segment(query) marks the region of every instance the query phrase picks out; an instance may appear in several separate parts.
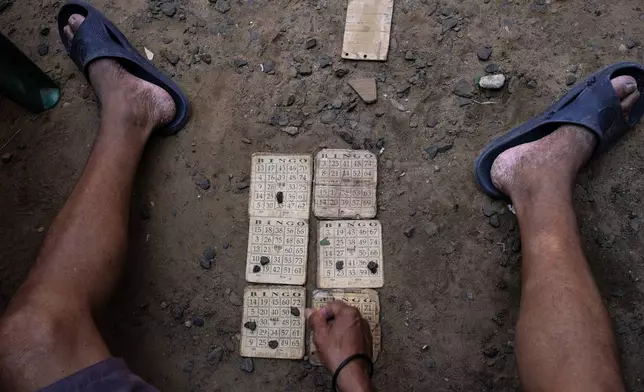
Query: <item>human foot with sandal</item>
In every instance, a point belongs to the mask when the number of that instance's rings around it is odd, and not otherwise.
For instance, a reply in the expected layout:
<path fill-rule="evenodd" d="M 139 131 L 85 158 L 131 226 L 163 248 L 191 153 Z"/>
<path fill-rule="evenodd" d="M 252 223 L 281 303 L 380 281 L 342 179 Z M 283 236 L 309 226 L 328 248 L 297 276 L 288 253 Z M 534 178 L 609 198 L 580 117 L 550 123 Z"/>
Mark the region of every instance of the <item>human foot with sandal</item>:
<path fill-rule="evenodd" d="M 168 135 L 178 132 L 189 120 L 189 102 L 178 86 L 143 57 L 102 13 L 82 1 L 71 1 L 59 11 L 59 34 L 71 58 L 84 73 L 95 90 L 101 104 L 101 123 L 96 142 L 81 178 L 47 234 L 37 261 L 0 320 L 0 384 L 4 391 L 156 391 L 132 372 L 122 360 L 112 357 L 93 320 L 92 313 L 104 303 L 117 282 L 125 258 L 127 223 L 132 184 L 146 141 L 153 132 Z M 521 229 L 523 261 L 522 296 L 516 339 L 516 357 L 520 377 L 525 391 L 623 391 L 623 387 L 610 320 L 585 260 L 572 206 L 572 186 L 579 168 L 608 148 L 640 120 L 644 111 L 644 67 L 634 63 L 619 63 L 594 73 L 542 114 L 489 143 L 475 161 L 475 179 L 490 197 L 512 199 Z M 370 328 L 355 309 L 342 303 L 329 303 L 319 311 L 306 310 L 321 358 L 334 376 L 334 388 L 344 392 L 373 391 Z"/>

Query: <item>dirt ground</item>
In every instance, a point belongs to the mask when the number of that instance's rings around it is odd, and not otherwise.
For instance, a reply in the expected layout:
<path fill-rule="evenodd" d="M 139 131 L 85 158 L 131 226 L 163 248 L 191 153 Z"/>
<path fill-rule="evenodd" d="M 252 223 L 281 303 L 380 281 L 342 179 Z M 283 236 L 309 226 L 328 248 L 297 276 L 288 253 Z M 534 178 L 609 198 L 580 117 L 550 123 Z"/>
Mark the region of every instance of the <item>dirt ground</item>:
<path fill-rule="evenodd" d="M 243 293 L 248 223 L 248 181 L 251 153 L 261 151 L 314 153 L 324 147 L 339 148 L 385 146 L 379 158 L 378 217 L 383 226 L 386 284 L 380 291 L 383 350 L 377 363 L 375 381 L 379 390 L 440 391 L 520 390 L 513 352 L 514 327 L 519 311 L 521 258 L 516 220 L 503 203 L 489 201 L 475 186 L 471 172 L 473 159 L 490 138 L 538 113 L 568 88 L 565 83 L 618 60 L 642 61 L 644 50 L 637 38 L 644 35 L 644 12 L 640 1 L 565 0 L 464 0 L 396 0 L 389 56 L 387 62 L 356 62 L 340 60 L 346 3 L 323 0 L 232 0 L 225 14 L 225 0 L 177 0 L 168 4 L 145 0 L 93 1 L 115 22 L 142 52 L 144 46 L 155 54 L 154 64 L 174 76 L 193 104 L 191 123 L 176 136 L 151 140 L 141 165 L 132 202 L 129 255 L 123 279 L 99 324 L 114 355 L 123 356 L 135 372 L 164 391 L 330 391 L 330 375 L 304 361 L 255 360 L 252 374 L 240 369 L 238 337 L 242 309 L 230 302 L 230 293 Z M 0 29 L 62 86 L 63 97 L 56 109 L 34 116 L 6 99 L 0 99 L 0 146 L 20 130 L 1 152 L 14 154 L 10 162 L 0 164 L 0 310 L 4 308 L 32 265 L 47 229 L 83 169 L 99 122 L 96 98 L 84 77 L 65 54 L 54 22 L 61 3 L 53 0 L 19 0 L 0 13 Z M 617 147 L 585 170 L 574 193 L 585 249 L 614 322 L 628 390 L 642 392 L 644 267 L 642 230 L 644 181 L 643 126 L 638 126 Z M 495 63 L 509 79 L 501 91 L 487 94 L 475 88 L 473 80 Z M 352 77 L 377 77 L 379 101 L 366 106 L 346 84 Z M 218 252 L 211 270 L 201 269 L 198 258 L 206 246 L 214 246 Z M 312 230 L 307 290 L 314 290 L 316 257 Z M 473 90 L 473 101 L 459 97 L 452 92 L 462 79 Z M 489 61 L 478 60 L 476 52 L 487 45 L 493 49 Z M 194 316 L 203 317 L 205 326 L 188 328 L 183 323 Z M 259 64 L 274 61 L 274 75 L 261 72 Z M 286 125 L 299 127 L 294 137 L 281 130 Z M 307 50 L 304 41 L 316 37 L 318 45 Z M 208 178 L 211 188 L 203 191 L 197 183 Z M 38 55 L 41 43 L 49 46 L 47 55 Z M 403 230 L 413 227 L 416 233 L 408 239 Z"/>

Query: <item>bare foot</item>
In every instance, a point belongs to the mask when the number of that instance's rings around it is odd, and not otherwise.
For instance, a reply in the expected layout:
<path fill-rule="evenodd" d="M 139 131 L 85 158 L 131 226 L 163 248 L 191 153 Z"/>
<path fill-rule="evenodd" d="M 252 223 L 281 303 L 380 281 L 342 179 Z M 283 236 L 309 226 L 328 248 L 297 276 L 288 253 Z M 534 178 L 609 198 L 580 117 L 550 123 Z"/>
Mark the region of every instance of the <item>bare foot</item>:
<path fill-rule="evenodd" d="M 528 196 L 534 191 L 550 186 L 558 188 L 564 186 L 570 189 L 578 171 L 590 157 L 596 144 L 595 136 L 583 127 L 567 125 L 561 127 L 551 134 L 534 142 L 523 144 L 505 151 L 496 158 L 491 169 L 491 177 L 494 185 L 509 196 L 514 201 L 521 197 Z M 639 93 L 635 79 L 629 76 L 620 76 L 612 79 L 612 85 L 621 101 L 621 105 L 624 116 L 628 116 L 631 109 L 639 98 Z"/>
<path fill-rule="evenodd" d="M 90 63 L 88 71 L 90 81 L 96 92 L 101 104 L 101 112 L 102 122 L 109 126 L 104 129 L 129 129 L 133 127 L 141 130 L 145 142 L 153 129 L 163 125 L 172 120 L 175 114 L 175 104 L 170 95 L 162 88 L 131 75 L 116 60 L 105 58 L 107 59 L 98 59 Z M 70 40 L 86 18 L 77 14 L 69 16 L 68 24 L 64 28 L 64 32 Z"/>

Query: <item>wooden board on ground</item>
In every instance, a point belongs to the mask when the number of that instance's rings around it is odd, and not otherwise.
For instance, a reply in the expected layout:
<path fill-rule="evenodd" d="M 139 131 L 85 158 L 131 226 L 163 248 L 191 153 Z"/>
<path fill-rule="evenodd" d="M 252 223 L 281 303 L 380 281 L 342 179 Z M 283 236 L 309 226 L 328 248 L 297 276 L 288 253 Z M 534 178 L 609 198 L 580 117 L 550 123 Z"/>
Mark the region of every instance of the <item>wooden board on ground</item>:
<path fill-rule="evenodd" d="M 342 218 L 359 219 L 372 218 L 376 216 L 377 158 L 372 152 L 361 150 L 327 149 L 319 151 L 315 159 L 314 200 L 314 214 L 319 218 Z"/>
<path fill-rule="evenodd" d="M 247 282 L 303 285 L 306 280 L 309 227 L 307 219 L 250 217 L 246 271 L 246 278 Z"/>
<path fill-rule="evenodd" d="M 246 287 L 244 293 L 243 316 L 241 330 L 240 353 L 242 357 L 250 357 L 284 359 L 301 359 L 304 355 L 305 318 L 306 292 L 303 287 L 293 286 L 272 286 L 252 285 Z"/>
<path fill-rule="evenodd" d="M 378 220 L 340 220 L 338 221 L 318 221 L 318 258 L 317 285 L 321 288 L 379 288 L 384 286 L 384 275 L 382 245 L 382 226 Z"/>
<path fill-rule="evenodd" d="M 310 202 L 312 175 L 312 158 L 309 154 L 297 155 L 266 153 L 255 153 L 252 157 L 251 180 L 249 211 L 250 217 L 284 217 L 308 219 L 310 211 Z"/>
<path fill-rule="evenodd" d="M 342 58 L 356 60 L 370 60 L 385 61 L 387 57 L 389 46 L 393 8 L 393 0 L 349 0 L 347 8 L 342 54 Z"/>
<path fill-rule="evenodd" d="M 381 346 L 380 307 L 378 295 L 375 290 L 367 289 L 348 290 L 335 289 L 331 290 L 317 290 L 313 292 L 312 299 L 312 308 L 319 309 L 330 301 L 339 300 L 357 308 L 369 324 L 371 330 L 373 342 L 373 361 L 377 361 Z M 314 336 L 311 332 L 309 351 L 309 358 L 311 363 L 315 365 L 321 365 L 317 352 L 316 346 L 313 342 Z"/>

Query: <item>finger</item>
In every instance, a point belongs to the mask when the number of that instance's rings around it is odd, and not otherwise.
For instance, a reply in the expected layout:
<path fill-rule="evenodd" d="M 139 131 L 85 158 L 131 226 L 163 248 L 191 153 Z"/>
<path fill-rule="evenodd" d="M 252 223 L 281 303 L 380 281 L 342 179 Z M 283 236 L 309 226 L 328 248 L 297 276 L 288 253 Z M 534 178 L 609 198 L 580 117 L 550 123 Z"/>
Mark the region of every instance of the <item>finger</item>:
<path fill-rule="evenodd" d="M 327 323 L 327 320 L 324 314 L 320 311 L 315 311 L 317 310 L 307 308 L 305 311 L 305 314 L 310 326 L 317 337 L 318 335 L 326 333 L 329 327 Z"/>
<path fill-rule="evenodd" d="M 343 302 L 335 300 L 337 301 L 328 302 L 323 308 L 325 312 L 328 319 L 337 317 L 337 315 L 348 309 L 356 309 L 347 305 Z"/>

